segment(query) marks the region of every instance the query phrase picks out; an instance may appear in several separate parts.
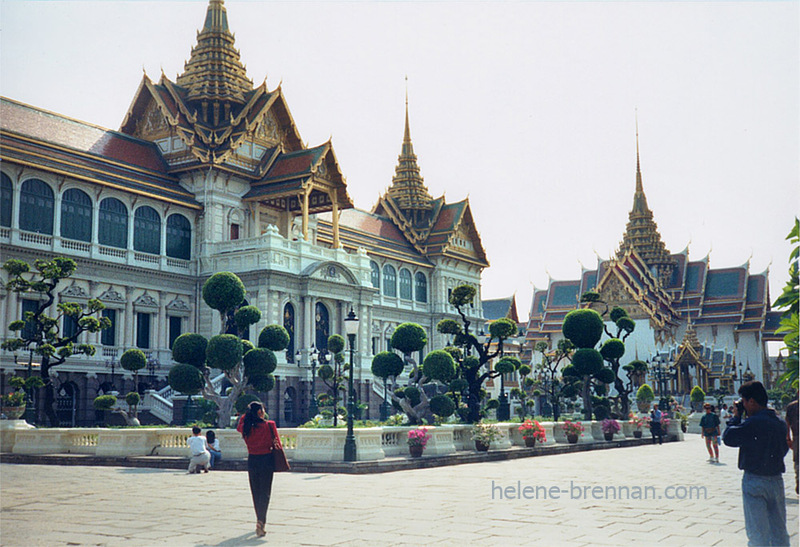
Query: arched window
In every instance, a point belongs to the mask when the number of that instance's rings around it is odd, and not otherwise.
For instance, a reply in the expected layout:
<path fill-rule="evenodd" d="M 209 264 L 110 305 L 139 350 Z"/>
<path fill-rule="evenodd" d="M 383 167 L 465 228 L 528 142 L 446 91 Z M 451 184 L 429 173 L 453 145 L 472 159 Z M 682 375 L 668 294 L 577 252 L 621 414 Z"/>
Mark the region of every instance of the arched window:
<path fill-rule="evenodd" d="M 384 295 L 391 297 L 397 297 L 396 278 L 396 272 L 393 266 L 387 264 L 383 268 Z"/>
<path fill-rule="evenodd" d="M 106 198 L 100 202 L 99 212 L 98 241 L 100 244 L 119 248 L 127 248 L 128 234 L 128 212 L 126 206 L 119 200 L 115 198 Z"/>
<path fill-rule="evenodd" d="M 36 232 L 51 235 L 53 234 L 54 212 L 54 197 L 52 189 L 43 181 L 36 179 L 29 179 L 22 184 L 20 199 L 20 211 L 19 226 L 21 230 Z"/>
<path fill-rule="evenodd" d="M 317 350 L 321 353 L 327 352 L 328 344 L 328 338 L 330 335 L 329 314 L 325 305 L 318 302 L 315 307 L 315 345 Z"/>
<path fill-rule="evenodd" d="M 411 273 L 406 269 L 404 268 L 399 270 L 399 276 L 400 298 L 402 299 L 411 300 L 413 296 L 412 291 L 412 278 Z"/>
<path fill-rule="evenodd" d="M 12 208 L 13 200 L 13 186 L 9 177 L 3 172 L 0 176 L 0 226 L 7 227 L 11 227 Z"/>
<path fill-rule="evenodd" d="M 142 206 L 135 211 L 134 220 L 134 250 L 152 254 L 160 254 L 160 242 L 161 220 L 156 210 L 148 206 Z"/>
<path fill-rule="evenodd" d="M 425 275 L 421 272 L 417 272 L 415 275 L 415 301 L 423 303 L 427 303 L 427 280 Z"/>
<path fill-rule="evenodd" d="M 167 222 L 166 254 L 170 257 L 189 260 L 191 256 L 191 225 L 188 219 L 182 215 L 178 214 L 173 214 L 168 217 Z"/>
<path fill-rule="evenodd" d="M 380 282 L 381 280 L 380 269 L 377 263 L 373 261 L 370 261 L 371 273 L 371 281 L 374 288 L 380 289 Z"/>
<path fill-rule="evenodd" d="M 62 197 L 61 208 L 61 236 L 64 238 L 90 242 L 92 235 L 92 229 L 93 215 L 91 198 L 82 190 L 73 188 L 65 191 Z"/>
<path fill-rule="evenodd" d="M 283 324 L 289 335 L 289 343 L 286 349 L 287 362 L 292 363 L 294 362 L 295 347 L 295 313 L 293 305 L 291 303 L 287 303 L 284 307 Z"/>

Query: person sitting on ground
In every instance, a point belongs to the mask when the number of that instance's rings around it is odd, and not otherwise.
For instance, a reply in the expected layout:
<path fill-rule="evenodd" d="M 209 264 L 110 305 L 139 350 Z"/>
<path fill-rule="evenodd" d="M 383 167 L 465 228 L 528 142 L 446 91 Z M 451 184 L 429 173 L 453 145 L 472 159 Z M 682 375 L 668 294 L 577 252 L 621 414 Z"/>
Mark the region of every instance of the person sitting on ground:
<path fill-rule="evenodd" d="M 200 472 L 199 466 L 207 473 L 209 469 L 210 455 L 205 437 L 200 436 L 201 429 L 195 425 L 192 429 L 192 436 L 187 439 L 187 444 L 190 450 L 190 460 L 188 470 L 190 474 Z"/>
<path fill-rule="evenodd" d="M 705 414 L 700 421 L 700 426 L 702 429 L 702 435 L 705 441 L 706 447 L 709 454 L 709 463 L 719 463 L 719 452 L 720 418 L 714 412 L 714 406 L 708 403 L 704 405 Z"/>
<path fill-rule="evenodd" d="M 209 467 L 214 468 L 217 462 L 220 461 L 222 456 L 218 439 L 217 439 L 213 430 L 209 430 L 206 434 L 206 438 L 209 454 L 210 452 L 210 462 Z"/>

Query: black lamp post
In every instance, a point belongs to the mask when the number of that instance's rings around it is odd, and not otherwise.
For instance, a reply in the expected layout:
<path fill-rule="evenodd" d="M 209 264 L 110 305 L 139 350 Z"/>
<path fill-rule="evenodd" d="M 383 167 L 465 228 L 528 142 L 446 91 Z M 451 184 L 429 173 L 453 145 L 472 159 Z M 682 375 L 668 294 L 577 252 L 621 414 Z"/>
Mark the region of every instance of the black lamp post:
<path fill-rule="evenodd" d="M 508 398 L 505 392 L 504 374 L 500 374 L 501 388 L 501 392 L 498 398 L 499 405 L 496 412 L 496 416 L 498 420 L 508 420 L 510 416 L 510 406 Z"/>
<path fill-rule="evenodd" d="M 354 353 L 356 337 L 359 325 L 359 321 L 351 305 L 351 309 L 344 321 L 345 329 L 350 345 L 349 393 L 347 408 L 347 432 L 344 449 L 344 461 L 357 461 L 357 454 L 354 429 L 355 393 L 353 384 L 354 362 Z"/>
<path fill-rule="evenodd" d="M 110 382 L 111 386 L 111 391 L 116 391 L 115 382 L 115 373 L 116 361 L 113 359 L 107 359 L 105 363 L 106 367 L 111 369 L 111 378 Z"/>
<path fill-rule="evenodd" d="M 160 370 L 160 363 L 157 358 L 151 356 L 147 361 L 147 369 L 149 373 L 149 381 L 151 389 L 155 390 L 156 375 L 156 371 Z"/>
<path fill-rule="evenodd" d="M 320 355 L 320 352 L 312 345 L 309 352 L 309 357 L 311 369 L 310 394 L 308 409 L 309 418 L 312 418 L 318 414 L 318 407 L 316 398 L 315 387 L 316 369 Z M 301 360 L 302 355 L 299 350 L 296 355 L 298 363 L 298 367 Z"/>

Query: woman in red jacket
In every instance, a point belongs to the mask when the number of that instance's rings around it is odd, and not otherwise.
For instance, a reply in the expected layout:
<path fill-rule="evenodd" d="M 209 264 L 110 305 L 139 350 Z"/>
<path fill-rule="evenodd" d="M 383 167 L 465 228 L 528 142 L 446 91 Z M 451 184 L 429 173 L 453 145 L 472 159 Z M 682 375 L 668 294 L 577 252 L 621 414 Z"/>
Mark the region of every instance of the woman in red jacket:
<path fill-rule="evenodd" d="M 273 448 L 281 448 L 280 441 L 275 423 L 265 419 L 265 409 L 260 401 L 252 401 L 248 407 L 247 411 L 240 419 L 236 429 L 242 434 L 248 450 L 248 471 L 250 487 L 257 519 L 256 530 L 256 535 L 260 537 L 265 535 L 266 515 L 270 499 L 275 464 L 273 452 Z"/>

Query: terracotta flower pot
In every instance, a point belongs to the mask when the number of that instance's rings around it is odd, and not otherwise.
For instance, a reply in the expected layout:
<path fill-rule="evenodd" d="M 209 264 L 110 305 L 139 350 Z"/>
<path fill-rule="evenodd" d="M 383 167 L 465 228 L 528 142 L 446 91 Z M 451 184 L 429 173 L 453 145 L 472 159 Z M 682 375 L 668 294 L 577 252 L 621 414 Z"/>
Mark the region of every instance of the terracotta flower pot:
<path fill-rule="evenodd" d="M 418 458 L 422 456 L 424 449 L 424 447 L 419 445 L 410 445 L 409 448 L 410 455 L 415 458 Z"/>
<path fill-rule="evenodd" d="M 535 447 L 536 442 L 536 438 L 534 437 L 524 437 L 524 442 L 526 447 L 531 448 Z"/>
<path fill-rule="evenodd" d="M 485 444 L 479 440 L 475 440 L 475 447 L 477 451 L 486 452 L 489 450 L 489 444 Z"/>
<path fill-rule="evenodd" d="M 578 441 L 579 435 L 577 434 L 567 434 L 567 439 L 569 444 L 576 444 Z"/>

